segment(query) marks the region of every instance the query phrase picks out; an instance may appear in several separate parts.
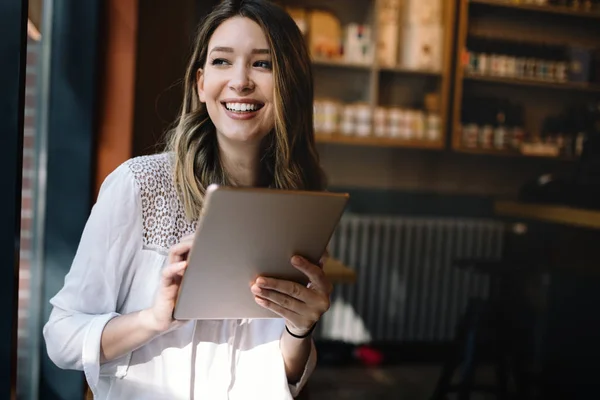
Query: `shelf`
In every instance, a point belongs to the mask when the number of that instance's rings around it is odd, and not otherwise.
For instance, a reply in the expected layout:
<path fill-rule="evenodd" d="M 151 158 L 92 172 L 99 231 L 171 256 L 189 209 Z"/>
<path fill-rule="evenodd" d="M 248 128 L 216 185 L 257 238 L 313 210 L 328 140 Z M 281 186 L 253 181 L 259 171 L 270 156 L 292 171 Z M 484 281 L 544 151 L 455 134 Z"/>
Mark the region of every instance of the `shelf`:
<path fill-rule="evenodd" d="M 377 68 L 370 64 L 354 63 L 350 63 L 343 60 L 329 59 L 313 59 L 312 64 L 316 66 L 338 68 L 360 69 L 369 70 Z M 383 72 L 411 75 L 416 75 L 440 77 L 442 76 L 442 71 L 426 70 L 412 69 L 400 66 L 396 67 L 379 67 L 378 69 Z"/>
<path fill-rule="evenodd" d="M 600 84 L 568 82 L 559 82 L 539 80 L 508 77 L 478 75 L 465 73 L 464 79 L 466 80 L 487 82 L 511 85 L 536 87 L 563 90 L 574 90 L 586 92 L 595 92 L 600 93 Z"/>
<path fill-rule="evenodd" d="M 565 156 L 547 149 L 527 147 L 503 150 L 463 147 L 463 139 L 460 127 L 466 98 L 493 98 L 497 101 L 508 101 L 522 107 L 522 123 L 530 131 L 542 131 L 547 118 L 558 117 L 575 102 L 600 98 L 600 82 L 574 82 L 511 76 L 489 75 L 472 72 L 463 65 L 465 49 L 473 50 L 479 45 L 497 47 L 498 54 L 510 54 L 513 47 L 529 47 L 533 50 L 542 50 L 541 46 L 552 48 L 558 52 L 570 46 L 597 47 L 597 29 L 600 25 L 600 8 L 589 11 L 562 6 L 530 4 L 515 0 L 459 0 L 460 10 L 454 59 L 455 82 L 453 100 L 450 138 L 453 152 L 482 157 L 506 157 L 507 161 L 519 159 L 553 163 L 574 162 L 578 158 L 574 156 Z M 488 48 L 487 53 L 494 52 Z"/>
<path fill-rule="evenodd" d="M 399 66 L 397 67 L 380 67 L 379 70 L 383 72 L 390 73 L 394 73 L 410 75 L 417 75 L 437 77 L 442 77 L 442 71 L 426 70 L 411 69 Z"/>
<path fill-rule="evenodd" d="M 509 201 L 497 201 L 494 205 L 494 210 L 496 214 L 515 218 L 524 218 L 567 225 L 596 229 L 600 229 L 600 213 L 596 210 L 581 209 L 564 205 L 529 203 Z"/>
<path fill-rule="evenodd" d="M 327 59 L 315 58 L 311 60 L 314 66 L 330 67 L 337 68 L 359 69 L 367 71 L 371 70 L 373 68 L 372 64 L 356 63 L 351 63 L 346 61 L 342 59 Z"/>
<path fill-rule="evenodd" d="M 473 148 L 469 148 L 458 146 L 454 146 L 454 149 L 456 152 L 463 153 L 481 155 L 488 155 L 506 157 L 530 158 L 535 159 L 543 159 L 565 161 L 573 161 L 574 157 L 558 156 L 559 157 L 540 155 L 528 154 L 524 154 L 520 152 L 513 150 L 499 150 L 495 149 Z"/>
<path fill-rule="evenodd" d="M 468 37 L 473 39 L 491 41 L 520 44 L 532 46 L 559 47 L 569 47 L 574 45 L 591 49 L 598 47 L 599 42 L 590 40 L 585 42 L 580 40 L 576 42 L 568 39 L 556 39 L 549 35 L 545 35 L 544 37 L 537 37 L 529 35 L 525 37 L 514 33 L 510 33 L 500 34 L 492 32 L 487 32 L 483 29 L 477 29 L 469 28 L 468 33 Z"/>
<path fill-rule="evenodd" d="M 526 4 L 517 4 L 504 0 L 470 0 L 470 4 L 477 4 L 508 8 L 529 11 L 562 15 L 586 18 L 593 18 L 600 19 L 600 11 L 596 10 L 587 11 L 583 10 L 574 9 L 570 7 L 562 6 Z"/>
<path fill-rule="evenodd" d="M 339 134 L 316 134 L 315 137 L 317 143 L 361 146 L 384 147 L 416 148 L 425 149 L 443 149 L 444 145 L 442 142 L 425 141 L 415 140 L 405 140 L 393 138 L 367 137 L 346 136 Z"/>

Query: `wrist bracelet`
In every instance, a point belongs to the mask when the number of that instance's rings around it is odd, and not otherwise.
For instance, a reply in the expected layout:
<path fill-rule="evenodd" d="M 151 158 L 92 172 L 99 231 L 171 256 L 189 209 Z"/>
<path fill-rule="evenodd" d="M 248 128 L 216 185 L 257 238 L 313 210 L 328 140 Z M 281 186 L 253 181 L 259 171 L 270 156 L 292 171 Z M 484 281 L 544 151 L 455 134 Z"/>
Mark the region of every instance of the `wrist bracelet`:
<path fill-rule="evenodd" d="M 285 325 L 286 331 L 293 337 L 298 339 L 302 339 L 306 338 L 311 335 L 315 328 L 317 324 L 316 322 L 305 334 L 301 335 L 297 335 L 293 333 L 288 329 L 287 325 Z"/>

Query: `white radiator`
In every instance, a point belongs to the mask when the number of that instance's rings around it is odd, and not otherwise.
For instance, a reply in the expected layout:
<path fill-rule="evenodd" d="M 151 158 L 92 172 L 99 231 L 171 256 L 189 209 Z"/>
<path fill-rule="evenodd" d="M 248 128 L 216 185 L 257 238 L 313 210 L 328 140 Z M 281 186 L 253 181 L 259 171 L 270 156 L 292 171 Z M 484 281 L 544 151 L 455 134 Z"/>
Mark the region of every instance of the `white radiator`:
<path fill-rule="evenodd" d="M 489 283 L 487 277 L 469 273 L 452 266 L 452 259 L 469 257 L 497 259 L 501 256 L 503 223 L 497 221 L 481 219 L 462 219 L 393 216 L 345 215 L 331 240 L 329 253 L 356 270 L 357 282 L 352 285 L 337 285 L 332 296 L 332 307 L 322 319 L 317 334 L 317 339 L 340 340 L 351 343 L 366 343 L 372 341 L 400 342 L 405 341 L 447 341 L 453 338 L 456 323 L 463 312 L 470 296 L 487 296 Z"/>

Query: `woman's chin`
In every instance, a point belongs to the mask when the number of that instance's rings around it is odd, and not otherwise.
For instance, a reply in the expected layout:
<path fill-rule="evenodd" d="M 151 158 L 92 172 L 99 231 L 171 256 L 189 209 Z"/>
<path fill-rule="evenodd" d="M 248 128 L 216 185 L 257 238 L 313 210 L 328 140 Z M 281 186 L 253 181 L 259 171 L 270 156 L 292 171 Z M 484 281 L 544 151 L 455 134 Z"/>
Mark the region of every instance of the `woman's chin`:
<path fill-rule="evenodd" d="M 254 144 L 259 145 L 264 137 L 267 136 L 268 132 L 259 132 L 237 131 L 220 132 L 219 137 L 230 143 L 234 144 L 235 143 L 251 145 Z"/>

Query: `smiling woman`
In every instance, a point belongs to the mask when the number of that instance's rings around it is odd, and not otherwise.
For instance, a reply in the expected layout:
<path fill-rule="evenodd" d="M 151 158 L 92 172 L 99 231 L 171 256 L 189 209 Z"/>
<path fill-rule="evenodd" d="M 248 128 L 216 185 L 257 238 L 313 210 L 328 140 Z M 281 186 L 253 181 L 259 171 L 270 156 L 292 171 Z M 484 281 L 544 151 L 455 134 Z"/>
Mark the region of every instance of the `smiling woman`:
<path fill-rule="evenodd" d="M 248 287 L 257 304 L 278 314 L 282 318 L 180 322 L 173 319 L 173 308 L 192 243 L 187 236 L 194 232 L 202 207 L 205 191 L 210 184 L 271 187 L 276 189 L 321 190 L 325 184 L 315 147 L 312 121 L 313 83 L 308 53 L 300 31 L 284 10 L 266 0 L 223 0 L 200 26 L 184 80 L 184 99 L 181 112 L 165 153 L 131 159 L 116 169 L 104 182 L 81 239 L 78 251 L 62 288 L 51 301 L 53 311 L 43 330 L 49 356 L 61 368 L 83 370 L 96 399 L 150 398 L 155 399 L 290 399 L 298 394 L 310 376 L 317 360 L 311 334 L 318 320 L 329 307 L 332 287 L 321 268 L 296 255 L 289 262 L 311 280 L 309 286 L 261 276 Z"/>
<path fill-rule="evenodd" d="M 250 153 L 260 153 L 260 142 L 272 131 L 274 122 L 273 111 L 274 105 L 273 72 L 269 46 L 265 35 L 258 24 L 248 18 L 236 17 L 223 22 L 214 32 L 208 44 L 208 57 L 203 67 L 197 70 L 197 89 L 200 101 L 204 103 L 216 128 L 217 138 L 221 146 L 226 143 L 230 147 L 236 143 L 242 143 L 254 150 L 240 149 L 248 157 L 257 158 Z M 250 186 L 255 182 L 239 182 Z"/>
<path fill-rule="evenodd" d="M 169 150 L 176 154 L 175 174 L 178 184 L 183 190 L 182 196 L 187 215 L 191 218 L 198 216 L 207 183 L 271 186 L 277 188 L 319 190 L 324 187 L 324 179 L 319 163 L 314 141 L 313 122 L 313 79 L 310 58 L 303 37 L 296 24 L 284 10 L 266 1 L 226 1 L 205 20 L 196 38 L 194 50 L 186 72 L 183 105 L 179 123 L 172 133 Z M 255 177 L 242 174 L 249 159 L 263 161 Z M 248 106 L 257 108 L 255 112 L 248 112 Z"/>

